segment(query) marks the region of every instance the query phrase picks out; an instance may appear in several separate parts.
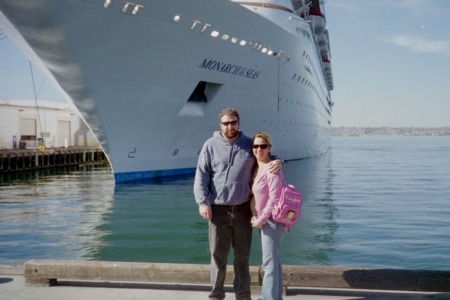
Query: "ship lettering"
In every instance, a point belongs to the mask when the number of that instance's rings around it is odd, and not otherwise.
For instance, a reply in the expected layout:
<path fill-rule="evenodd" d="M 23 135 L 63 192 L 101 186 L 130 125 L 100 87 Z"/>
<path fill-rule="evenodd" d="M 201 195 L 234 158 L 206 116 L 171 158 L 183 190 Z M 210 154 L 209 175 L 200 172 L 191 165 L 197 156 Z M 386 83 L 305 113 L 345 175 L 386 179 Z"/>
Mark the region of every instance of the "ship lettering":
<path fill-rule="evenodd" d="M 226 64 L 224 64 L 222 65 L 219 63 L 218 64 L 219 67 L 221 65 L 220 70 L 219 68 L 218 71 L 226 73 L 229 73 L 227 72 L 231 65 L 229 64 L 224 65 Z"/>
<path fill-rule="evenodd" d="M 236 74 L 240 71 L 241 67 L 237 66 L 234 66 L 236 67 L 235 70 L 230 74 L 234 75 L 238 75 Z"/>
<path fill-rule="evenodd" d="M 232 69 L 234 69 L 238 67 L 239 66 L 228 64 L 227 65 L 223 72 L 227 73 L 228 74 L 232 74 Z"/>
<path fill-rule="evenodd" d="M 249 69 L 246 73 L 245 77 L 253 79 L 257 79 L 258 77 L 260 72 L 258 72 L 252 69 Z"/>
<path fill-rule="evenodd" d="M 238 76 L 243 76 L 247 69 L 245 68 L 241 68 L 239 72 Z"/>
<path fill-rule="evenodd" d="M 219 72 L 237 76 L 239 76 L 252 79 L 257 79 L 259 75 L 262 72 L 251 69 L 250 69 L 240 66 L 213 60 L 204 59 L 204 60 L 199 66 L 199 68 L 202 68 L 208 70 L 214 70 Z"/>

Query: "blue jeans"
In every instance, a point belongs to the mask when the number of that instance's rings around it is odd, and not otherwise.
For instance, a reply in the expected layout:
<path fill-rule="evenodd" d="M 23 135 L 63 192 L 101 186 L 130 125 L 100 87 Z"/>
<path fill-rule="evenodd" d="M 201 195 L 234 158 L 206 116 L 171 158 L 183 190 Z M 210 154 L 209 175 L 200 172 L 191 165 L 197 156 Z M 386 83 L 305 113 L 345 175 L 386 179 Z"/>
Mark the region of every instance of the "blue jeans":
<path fill-rule="evenodd" d="M 281 257 L 281 242 L 285 233 L 283 224 L 274 222 L 270 217 L 266 224 L 264 224 L 260 232 L 261 234 L 263 265 L 264 275 L 262 289 L 262 295 L 264 300 L 281 300 L 283 292 L 283 277 Z"/>
<path fill-rule="evenodd" d="M 232 245 L 234 252 L 234 270 L 235 276 L 233 284 L 236 298 L 237 300 L 244 299 L 251 299 L 250 283 L 249 260 L 252 237 L 252 227 L 250 222 L 252 214 L 250 207 L 250 201 L 240 205 L 211 205 L 213 215 L 212 219 L 209 223 L 209 240 L 211 255 L 211 276 L 212 290 L 209 296 L 210 299 L 218 299 L 220 300 L 225 298 L 224 284 L 225 280 L 228 256 Z"/>

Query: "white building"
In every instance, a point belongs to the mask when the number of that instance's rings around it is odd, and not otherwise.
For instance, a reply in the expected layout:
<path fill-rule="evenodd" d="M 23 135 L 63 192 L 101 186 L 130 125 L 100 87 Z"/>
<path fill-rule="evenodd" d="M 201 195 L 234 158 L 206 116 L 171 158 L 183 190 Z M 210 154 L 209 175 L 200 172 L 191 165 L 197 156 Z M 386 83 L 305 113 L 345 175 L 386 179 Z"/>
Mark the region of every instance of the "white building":
<path fill-rule="evenodd" d="M 0 100 L 0 149 L 17 149 L 22 148 L 35 149 L 42 145 L 46 148 L 51 148 L 77 146 L 97 146 L 98 142 L 86 124 L 79 116 L 76 110 L 68 103 L 46 101 L 22 100 Z"/>

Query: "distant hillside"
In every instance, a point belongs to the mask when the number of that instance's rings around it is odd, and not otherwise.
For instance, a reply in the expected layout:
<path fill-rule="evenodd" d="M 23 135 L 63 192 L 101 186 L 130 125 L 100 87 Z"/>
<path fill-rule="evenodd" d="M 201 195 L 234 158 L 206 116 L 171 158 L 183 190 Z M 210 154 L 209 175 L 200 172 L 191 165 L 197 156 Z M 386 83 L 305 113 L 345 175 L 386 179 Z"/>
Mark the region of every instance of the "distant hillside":
<path fill-rule="evenodd" d="M 332 129 L 332 135 L 335 136 L 441 136 L 450 135 L 450 127 L 431 128 L 413 127 L 348 127 L 337 127 Z"/>

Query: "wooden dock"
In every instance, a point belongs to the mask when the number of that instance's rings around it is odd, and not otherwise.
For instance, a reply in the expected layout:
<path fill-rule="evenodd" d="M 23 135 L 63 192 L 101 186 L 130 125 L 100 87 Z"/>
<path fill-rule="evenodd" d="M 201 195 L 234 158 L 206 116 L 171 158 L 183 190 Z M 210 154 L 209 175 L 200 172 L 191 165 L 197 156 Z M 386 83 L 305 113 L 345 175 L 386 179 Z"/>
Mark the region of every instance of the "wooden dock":
<path fill-rule="evenodd" d="M 6 173 L 13 172 L 34 170 L 57 167 L 74 166 L 93 164 L 100 164 L 107 163 L 107 159 L 103 151 L 97 147 L 71 147 L 67 148 L 58 148 L 46 150 L 42 150 L 16 149 L 0 150 L 0 173 Z"/>
<path fill-rule="evenodd" d="M 47 286 L 56 284 L 58 280 L 87 281 L 141 282 L 150 283 L 171 283 L 197 285 L 199 284 L 208 285 L 210 281 L 210 265 L 190 264 L 142 263 L 124 262 L 50 260 L 29 260 L 24 265 L 24 272 L 25 282 L 29 285 Z M 450 271 L 403 270 L 393 269 L 371 269 L 322 266 L 299 266 L 287 265 L 283 266 L 285 293 L 289 294 L 288 289 L 299 287 L 357 289 L 400 291 L 445 292 L 450 292 Z M 261 267 L 251 266 L 250 270 L 251 274 L 251 286 L 256 287 L 261 287 L 264 273 Z M 228 266 L 227 271 L 226 284 L 232 284 L 234 276 L 232 266 Z"/>

